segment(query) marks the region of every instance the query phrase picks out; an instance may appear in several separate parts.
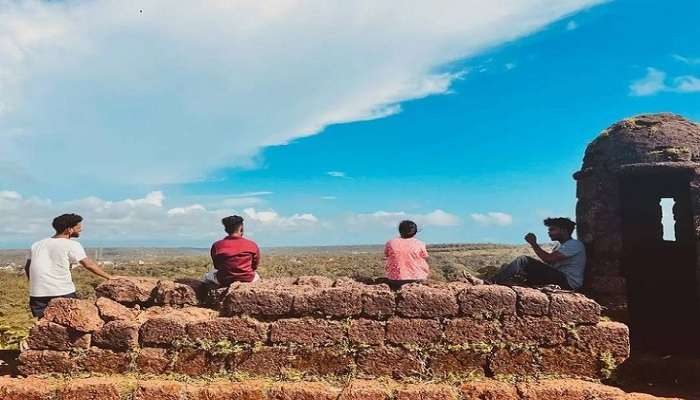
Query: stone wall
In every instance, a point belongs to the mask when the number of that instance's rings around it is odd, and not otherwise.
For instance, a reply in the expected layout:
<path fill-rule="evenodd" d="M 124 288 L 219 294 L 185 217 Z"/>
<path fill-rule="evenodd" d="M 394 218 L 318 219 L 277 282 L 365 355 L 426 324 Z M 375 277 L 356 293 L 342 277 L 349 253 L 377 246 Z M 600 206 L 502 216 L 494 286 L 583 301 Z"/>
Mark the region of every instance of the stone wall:
<path fill-rule="evenodd" d="M 629 337 L 626 325 L 600 320 L 600 305 L 582 295 L 570 293 L 546 293 L 533 289 L 492 285 L 473 285 L 467 282 L 412 284 L 395 293 L 385 285 L 360 283 L 349 279 L 330 280 L 319 276 L 288 279 L 269 279 L 257 284 L 234 284 L 229 289 L 209 291 L 193 282 L 179 283 L 149 279 L 121 278 L 106 282 L 97 288 L 98 300 L 57 299 L 51 302 L 42 320 L 32 329 L 28 341 L 29 348 L 20 355 L 20 372 L 25 375 L 49 373 L 108 373 L 181 374 L 193 376 L 212 376 L 220 373 L 270 377 L 335 376 L 414 378 L 424 379 L 487 376 L 560 376 L 604 378 L 629 355 Z"/>
<path fill-rule="evenodd" d="M 584 400 L 599 399 L 622 400 L 653 400 L 661 398 L 643 394 L 626 393 L 619 389 L 590 382 L 570 379 L 555 379 L 536 382 L 521 383 L 516 385 L 489 379 L 465 382 L 460 384 L 405 384 L 385 380 L 381 381 L 352 380 L 342 385 L 334 385 L 318 382 L 275 382 L 252 380 L 242 382 L 220 381 L 193 381 L 185 383 L 171 380 L 138 380 L 122 377 L 112 377 L 77 379 L 62 381 L 34 378 L 14 379 L 0 377 L 0 397 L 4 400 L 219 400 L 227 399 L 264 400 L 430 400 L 552 400 Z"/>

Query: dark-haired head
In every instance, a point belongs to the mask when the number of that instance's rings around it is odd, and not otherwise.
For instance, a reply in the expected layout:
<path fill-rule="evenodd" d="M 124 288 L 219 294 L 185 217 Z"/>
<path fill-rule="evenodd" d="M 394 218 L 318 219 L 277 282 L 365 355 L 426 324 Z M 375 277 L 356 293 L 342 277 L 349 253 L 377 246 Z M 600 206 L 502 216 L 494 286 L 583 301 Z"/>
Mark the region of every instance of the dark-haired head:
<path fill-rule="evenodd" d="M 222 219 L 222 223 L 224 226 L 226 232 L 230 235 L 238 233 L 242 234 L 243 222 L 244 222 L 243 218 L 237 215 L 232 215 L 234 216 L 229 216 Z"/>
<path fill-rule="evenodd" d="M 72 237 L 78 237 L 80 233 L 79 226 L 84 219 L 79 215 L 71 213 L 72 214 L 64 214 L 57 217 L 52 221 L 52 225 L 55 230 L 57 234 L 62 234 L 66 233 Z"/>
<path fill-rule="evenodd" d="M 415 222 L 408 220 L 404 220 L 399 223 L 398 229 L 401 237 L 405 239 L 414 237 L 418 233 L 418 228 Z"/>
<path fill-rule="evenodd" d="M 576 223 L 569 218 L 559 217 L 554 218 L 548 218 L 544 220 L 544 225 L 549 228 L 549 234 L 551 239 L 556 241 L 567 240 L 571 237 L 575 229 Z"/>

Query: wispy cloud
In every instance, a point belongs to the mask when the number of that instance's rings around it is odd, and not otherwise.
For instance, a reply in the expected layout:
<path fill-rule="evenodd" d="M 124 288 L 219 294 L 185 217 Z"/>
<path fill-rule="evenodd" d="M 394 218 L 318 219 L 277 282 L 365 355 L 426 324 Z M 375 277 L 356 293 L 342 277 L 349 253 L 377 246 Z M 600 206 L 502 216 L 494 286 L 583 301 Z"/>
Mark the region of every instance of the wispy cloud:
<path fill-rule="evenodd" d="M 322 196 L 322 199 L 325 200 L 335 200 L 338 198 L 335 196 Z"/>
<path fill-rule="evenodd" d="M 566 25 L 566 29 L 567 31 L 571 31 L 575 30 L 579 27 L 578 23 L 574 20 L 570 20 Z"/>
<path fill-rule="evenodd" d="M 683 56 L 681 55 L 675 54 L 671 56 L 676 60 L 686 64 L 693 65 L 700 65 L 700 58 L 692 58 Z"/>
<path fill-rule="evenodd" d="M 475 213 L 471 214 L 471 219 L 477 223 L 484 226 L 499 226 L 501 227 L 511 225 L 513 221 L 512 215 L 506 213 L 500 212 L 489 212 L 487 213 Z"/>
<path fill-rule="evenodd" d="M 692 75 L 685 75 L 672 78 L 670 85 L 666 83 L 667 79 L 667 73 L 653 68 L 647 68 L 647 72 L 646 76 L 630 84 L 630 95 L 635 96 L 651 96 L 663 92 L 686 93 L 700 92 L 700 78 Z"/>
<path fill-rule="evenodd" d="M 328 176 L 342 178 L 348 177 L 347 176 L 345 172 L 337 171 L 329 171 L 326 173 Z"/>
<path fill-rule="evenodd" d="M 424 214 L 418 213 L 409 213 L 402 211 L 384 211 L 382 210 L 371 213 L 352 214 L 347 218 L 346 222 L 351 225 L 368 226 L 373 226 L 396 227 L 400 221 L 408 219 L 414 221 L 420 226 L 438 226 L 443 227 L 456 226 L 461 224 L 461 219 L 456 215 L 437 208 L 436 210 Z"/>
<path fill-rule="evenodd" d="M 651 67 L 647 69 L 647 74 L 642 78 L 632 82 L 629 87 L 630 95 L 635 96 L 648 96 L 653 95 L 668 89 L 665 83 L 666 77 L 666 73 Z"/>
<path fill-rule="evenodd" d="M 504 64 L 504 68 L 507 70 L 511 70 L 517 67 L 517 64 L 512 62 Z"/>
<path fill-rule="evenodd" d="M 0 0 L 2 23 L 0 29 L 0 164 L 15 164 L 42 185 L 57 181 L 67 185 L 91 182 L 106 184 L 162 184 L 201 180 L 219 168 L 253 166 L 256 155 L 266 146 L 286 144 L 297 138 L 317 134 L 328 125 L 379 118 L 399 112 L 403 101 L 447 93 L 461 71 L 442 68 L 481 51 L 535 32 L 550 23 L 604 0 L 525 0 L 504 2 L 447 0 L 437 7 L 431 2 L 412 2 L 409 8 L 401 1 L 328 1 L 323 3 L 283 1 L 263 2 L 251 0 L 179 2 L 176 7 L 164 0 L 117 0 L 53 2 L 33 0 Z M 53 168 L 65 156 L 55 151 L 58 139 L 64 148 L 81 148 L 81 162 Z M 41 118 L 35 118 L 36 110 L 42 110 Z M 29 181 L 17 178 L 17 186 Z"/>

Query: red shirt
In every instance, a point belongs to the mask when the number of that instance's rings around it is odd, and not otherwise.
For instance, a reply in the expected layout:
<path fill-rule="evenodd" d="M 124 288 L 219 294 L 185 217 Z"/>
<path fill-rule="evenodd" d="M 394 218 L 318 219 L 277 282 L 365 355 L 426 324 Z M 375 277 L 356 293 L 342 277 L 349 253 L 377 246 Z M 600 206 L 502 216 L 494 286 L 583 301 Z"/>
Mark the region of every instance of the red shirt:
<path fill-rule="evenodd" d="M 221 285 L 227 286 L 234 282 L 249 282 L 253 281 L 260 258 L 260 251 L 256 243 L 250 240 L 240 237 L 233 237 L 229 236 L 214 243 L 211 249 L 211 255 L 214 266 L 217 271 L 217 279 Z"/>

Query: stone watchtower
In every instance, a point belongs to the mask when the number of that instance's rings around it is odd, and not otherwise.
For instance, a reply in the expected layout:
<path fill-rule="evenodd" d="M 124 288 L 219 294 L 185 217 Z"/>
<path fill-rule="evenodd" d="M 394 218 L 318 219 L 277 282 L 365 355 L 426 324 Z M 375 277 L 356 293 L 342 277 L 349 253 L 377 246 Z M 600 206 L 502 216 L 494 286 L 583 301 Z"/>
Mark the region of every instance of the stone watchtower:
<path fill-rule="evenodd" d="M 673 114 L 654 114 L 634 117 L 616 123 L 601 133 L 586 149 L 582 169 L 574 174 L 577 184 L 577 237 L 586 244 L 588 254 L 587 289 L 602 302 L 613 305 L 626 304 L 629 314 L 633 345 L 651 350 L 689 352 L 692 345 L 700 353 L 700 320 L 700 267 L 698 247 L 700 236 L 700 125 Z"/>

